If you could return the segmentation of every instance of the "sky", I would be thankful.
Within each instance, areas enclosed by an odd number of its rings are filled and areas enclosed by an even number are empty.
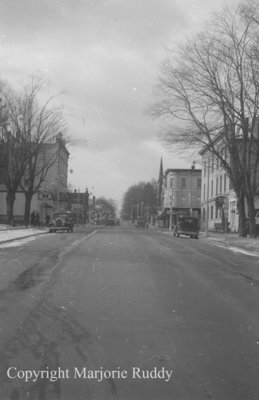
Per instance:
[[[39,73],[45,77],[48,93],[57,94],[68,122],[68,133],[74,140],[74,145],[69,147],[69,184],[82,191],[86,188],[97,197],[103,196],[120,202],[129,187],[142,181],[148,182],[153,178],[158,179],[160,160],[162,156],[164,168],[190,168],[192,161],[188,155],[178,154],[175,148],[166,149],[157,136],[161,128],[160,121],[150,119],[144,111],[155,101],[154,90],[161,64],[165,58],[168,50],[174,43],[185,40],[186,36],[195,34],[211,16],[213,11],[220,11],[224,6],[238,4],[235,0],[130,0],[0,0],[0,79],[5,79],[14,86],[26,81],[32,74]]]

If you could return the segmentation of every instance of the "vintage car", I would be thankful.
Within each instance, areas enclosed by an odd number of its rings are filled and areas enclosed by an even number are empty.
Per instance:
[[[108,217],[105,221],[105,226],[114,226],[116,222],[115,220],[116,219],[112,217]]]
[[[54,232],[61,231],[73,232],[74,224],[72,216],[73,215],[69,212],[57,212],[53,214],[53,218],[51,223],[49,225],[49,231],[50,233]]]
[[[181,216],[183,217],[179,217],[178,221],[176,224],[174,228],[174,236],[178,237],[181,235],[186,235],[191,237],[192,238],[198,239],[199,232],[200,226],[199,219],[195,217],[185,216]]]

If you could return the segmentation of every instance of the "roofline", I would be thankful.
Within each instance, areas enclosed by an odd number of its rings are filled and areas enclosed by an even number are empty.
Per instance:
[[[166,170],[164,174],[165,175],[166,175],[170,172],[191,172],[195,171],[200,172],[203,170],[201,169],[194,168],[184,169],[175,169],[177,168],[171,169],[170,168]]]

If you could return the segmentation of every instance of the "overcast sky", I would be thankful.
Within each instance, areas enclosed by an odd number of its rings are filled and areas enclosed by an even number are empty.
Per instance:
[[[0,78],[7,79],[11,84],[23,81],[38,70],[45,76],[49,91],[54,94],[63,91],[60,101],[69,111],[69,134],[77,139],[82,139],[80,146],[69,148],[70,154],[69,169],[73,169],[73,173],[69,175],[69,182],[76,188],[94,190],[95,195],[120,200],[129,186],[139,182],[158,178],[160,160],[163,156],[164,168],[190,168],[191,160],[177,157],[173,151],[165,150],[157,137],[160,124],[145,117],[144,111],[154,98],[153,91],[161,63],[166,55],[166,49],[192,32],[196,32],[212,13],[221,9],[227,4],[238,4],[235,0],[121,0],[0,0]]]

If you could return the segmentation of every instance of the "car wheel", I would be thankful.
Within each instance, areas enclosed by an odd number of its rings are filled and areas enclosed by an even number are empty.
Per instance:
[[[177,236],[178,239],[180,236],[180,234],[178,232],[176,236]]]

